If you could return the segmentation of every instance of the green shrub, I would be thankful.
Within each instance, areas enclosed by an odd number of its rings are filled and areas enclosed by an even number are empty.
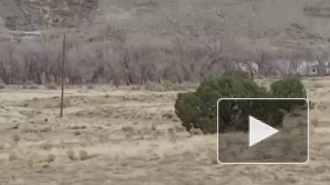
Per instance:
[[[298,77],[290,76],[274,82],[271,84],[271,88],[272,94],[274,98],[306,98],[307,94],[304,86],[301,81]],[[301,105],[307,103],[304,101],[276,101],[282,109],[286,110],[288,113],[292,107],[296,105]]]
[[[293,96],[301,98],[307,97],[306,96],[305,90],[299,79],[285,79],[272,83],[272,91],[267,91],[266,88],[258,86],[254,81],[240,78],[222,77],[220,78],[214,78],[202,81],[196,92],[182,93],[178,94],[175,104],[175,112],[181,121],[183,126],[189,131],[192,127],[201,129],[205,133],[210,133],[212,134],[217,132],[217,101],[221,98],[271,98],[280,93],[281,98],[289,98]],[[221,109],[219,109],[219,132],[236,131],[248,131],[248,122],[247,120],[250,115],[272,126],[277,126],[282,124],[285,112],[280,110],[289,107],[298,102],[290,102],[270,103],[266,100],[247,100],[243,101],[229,100],[221,100],[219,103]],[[286,87],[286,91],[277,91],[284,87]],[[290,89],[285,86],[290,83]],[[294,95],[287,90],[292,90]]]
[[[191,128],[192,128],[190,123],[198,123],[201,116],[201,112],[203,111],[198,107],[203,105],[203,104],[202,100],[192,92],[187,92],[189,93],[180,93],[177,95],[177,99],[175,103],[175,112],[176,114],[182,122],[182,124],[189,132]]]
[[[230,70],[232,71],[228,71],[223,74],[222,77],[236,78],[245,79],[250,79],[251,77],[249,73],[244,71],[238,70]]]
[[[271,84],[271,89],[274,97],[279,98],[306,98],[306,91],[304,86],[299,78],[295,77],[286,77],[286,78],[276,81]]]
[[[272,96],[263,87],[259,87],[254,81],[234,78],[220,78],[218,79],[211,79],[203,81],[196,92],[184,93],[179,94],[175,104],[175,111],[182,122],[183,126],[189,131],[192,125],[196,128],[200,129],[205,133],[217,133],[217,102],[219,98],[245,98],[268,97]],[[243,110],[242,114],[260,115],[258,116],[268,118],[261,113],[260,109],[264,110],[268,106],[265,104],[258,104],[251,105],[250,103],[226,101],[221,101],[221,107],[227,107],[220,110],[219,118],[221,121],[219,128],[222,132],[226,130],[246,130],[247,126],[245,120],[239,119],[234,125],[232,117],[233,117],[239,113],[233,108],[236,104],[239,110]],[[257,107],[261,106],[261,108]]]

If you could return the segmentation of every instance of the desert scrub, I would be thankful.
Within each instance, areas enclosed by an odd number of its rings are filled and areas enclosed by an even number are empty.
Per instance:
[[[274,82],[271,85],[271,90],[274,98],[306,98],[306,90],[300,79],[297,77],[291,77],[289,76]]]
[[[236,78],[245,79],[250,79],[251,77],[249,73],[244,71],[238,70],[230,70],[232,71],[228,71],[223,74],[222,77]]]
[[[215,78],[206,80],[201,83],[196,92],[183,93],[179,93],[175,104],[175,112],[182,122],[182,124],[189,132],[192,127],[201,129],[205,133],[210,133],[212,134],[217,132],[217,106],[216,102],[221,98],[240,98],[271,97],[271,94],[264,88],[259,86],[253,81],[240,78],[223,77],[219,78]],[[221,110],[221,118],[224,123],[221,130],[225,129],[229,129],[229,127],[236,127],[231,124],[231,118],[235,112],[232,108],[234,106],[227,104],[229,102],[224,102],[226,108]],[[252,110],[250,106],[243,109],[246,110]],[[239,104],[240,108],[248,105]],[[238,124],[236,128],[239,128]]]
[[[292,83],[291,91],[302,91],[296,93],[294,97],[304,97],[304,86],[295,83],[300,82],[300,81],[287,82],[288,78],[274,82],[276,90],[274,93],[271,89],[269,92],[266,88],[257,85],[253,80],[239,77],[221,77],[204,80],[195,92],[181,93],[178,94],[175,104],[175,112],[181,121],[183,126],[189,131],[193,128],[199,128],[206,134],[212,134],[217,133],[217,101],[221,98],[272,98],[277,94],[281,92],[281,88],[286,88],[286,86],[282,86],[282,83]],[[282,123],[285,113],[282,109],[282,107],[292,106],[290,102],[272,103],[263,100],[253,101],[249,100],[243,101],[228,100],[219,102],[221,109],[219,112],[219,132],[236,131],[248,131],[248,126],[247,121],[248,115],[252,115],[260,120],[265,122],[272,126],[278,126]],[[286,97],[290,98],[293,96],[289,93],[283,93],[281,97]]]
[[[274,82],[271,85],[272,96],[275,98],[306,98],[307,96],[306,90],[304,86],[299,78],[294,76],[289,76]],[[302,105],[306,103],[305,101],[276,101],[282,109],[288,112],[295,106],[298,105]]]

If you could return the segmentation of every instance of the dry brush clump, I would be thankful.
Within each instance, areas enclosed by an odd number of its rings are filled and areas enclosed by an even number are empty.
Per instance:
[[[272,50],[270,46],[264,43],[256,44],[250,41],[231,38],[221,38],[213,36],[185,37],[156,38],[137,35],[130,35],[112,39],[76,39],[68,37],[66,48],[64,72],[67,84],[111,83],[117,86],[122,85],[145,84],[152,82],[162,84],[171,83],[198,82],[211,76],[215,77],[227,71],[238,70],[245,70],[252,76],[266,76],[291,73],[297,72],[299,67],[298,62],[302,60],[309,61],[322,61],[328,58],[327,50],[320,50],[307,52],[303,51],[288,51],[284,53],[280,50]],[[27,82],[32,82],[36,84],[59,84],[61,77],[62,46],[60,37],[55,39],[45,39],[25,40],[20,42],[0,41],[0,79],[6,84],[23,84]]]

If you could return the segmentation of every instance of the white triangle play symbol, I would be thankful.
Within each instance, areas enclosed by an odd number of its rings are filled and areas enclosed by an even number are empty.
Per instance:
[[[249,116],[249,145],[250,147],[267,138],[277,133],[279,131],[271,127],[259,120],[251,116]]]

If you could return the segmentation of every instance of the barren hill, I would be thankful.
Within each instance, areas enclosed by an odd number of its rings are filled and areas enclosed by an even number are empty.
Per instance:
[[[57,1],[49,0],[0,0],[0,15],[1,19],[0,26],[2,21],[4,26],[11,30],[23,30],[27,31],[44,29],[51,27],[70,27],[77,26],[83,22],[87,22],[91,16],[92,12],[97,8],[97,1],[93,0],[55,0]]]
[[[210,33],[240,36],[246,36],[252,38],[268,38],[302,40],[324,41],[328,42],[330,35],[328,31],[330,24],[329,20],[330,16],[330,3],[326,1],[306,0],[195,0],[80,0],[0,0],[0,28],[14,30],[37,30],[55,28],[76,28],[82,25],[94,25],[107,24],[113,27],[124,29],[129,32],[139,32],[161,35],[183,34],[196,35]]]

